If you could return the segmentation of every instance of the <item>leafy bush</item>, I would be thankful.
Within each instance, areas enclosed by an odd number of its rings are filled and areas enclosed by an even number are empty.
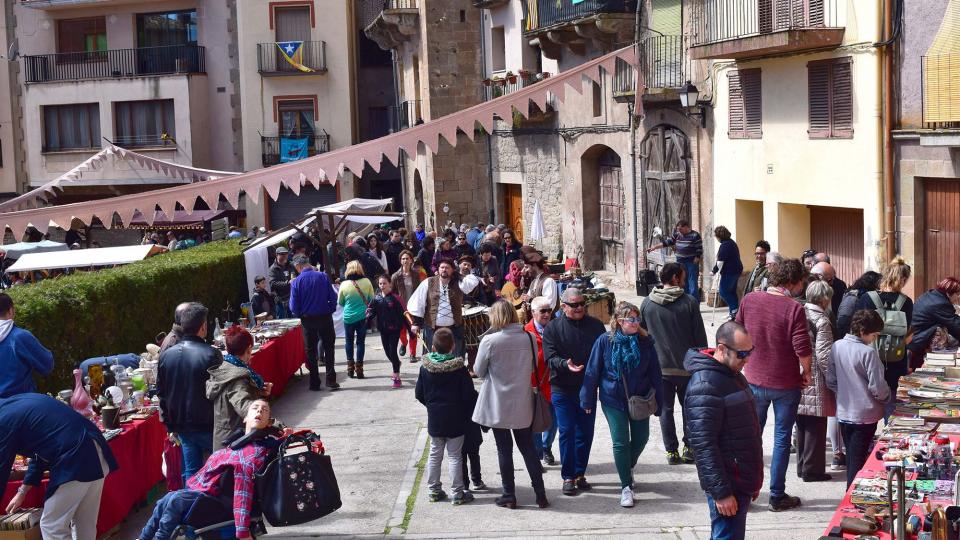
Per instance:
[[[74,387],[72,371],[82,360],[92,357],[142,351],[161,332],[169,331],[176,305],[186,301],[199,301],[209,308],[211,321],[216,317],[223,319],[222,311],[229,302],[237,317],[240,303],[246,299],[245,269],[241,246],[235,241],[221,241],[153,257],[143,261],[116,268],[92,272],[83,272],[8,290],[15,303],[17,325],[29,330],[54,353],[55,365],[52,376],[37,379],[40,392],[51,392]]]

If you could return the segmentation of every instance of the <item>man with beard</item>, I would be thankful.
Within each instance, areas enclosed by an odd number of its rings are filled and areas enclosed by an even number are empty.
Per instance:
[[[449,259],[441,259],[437,264],[437,274],[422,281],[408,302],[408,311],[414,318],[413,332],[417,333],[421,327],[424,332],[423,336],[427,349],[431,349],[433,335],[439,328],[448,328],[453,332],[456,344],[455,354],[462,357],[464,353],[463,324],[462,313],[463,309],[464,293],[461,289],[454,262]]]
[[[545,261],[543,257],[539,252],[533,251],[527,251],[523,256],[524,267],[523,270],[529,284],[527,292],[521,297],[523,301],[529,303],[534,299],[540,297],[544,297],[552,309],[556,310],[558,306],[558,297],[557,286],[555,282],[546,271]]]

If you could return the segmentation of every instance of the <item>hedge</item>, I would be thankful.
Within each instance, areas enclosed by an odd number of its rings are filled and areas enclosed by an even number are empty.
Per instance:
[[[209,308],[211,321],[216,317],[223,319],[222,311],[229,302],[237,317],[240,303],[246,299],[245,269],[241,246],[235,241],[222,241],[157,256],[121,267],[92,272],[83,272],[31,285],[14,287],[8,291],[15,303],[17,325],[29,330],[55,355],[55,367],[51,376],[36,379],[41,392],[53,392],[74,386],[72,371],[85,358],[132,352],[142,352],[158,333],[169,331],[176,305],[185,301],[199,301]]]

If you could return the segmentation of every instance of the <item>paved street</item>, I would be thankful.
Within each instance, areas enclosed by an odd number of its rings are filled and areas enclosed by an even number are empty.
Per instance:
[[[274,415],[288,425],[314,429],[321,434],[337,473],[344,505],[339,511],[313,524],[270,529],[270,537],[307,538],[316,536],[367,537],[399,534],[410,538],[577,537],[604,535],[612,537],[702,539],[709,538],[709,516],[693,465],[667,466],[658,423],[651,423],[651,437],[635,471],[637,504],[633,509],[619,508],[619,485],[613,463],[609,433],[603,417],[598,418],[588,477],[594,487],[592,492],[569,498],[560,493],[559,467],[548,467],[545,479],[552,507],[538,510],[518,452],[516,458],[519,508],[513,511],[497,507],[492,503],[500,483],[493,435],[487,434],[481,450],[483,477],[491,490],[478,493],[475,503],[455,508],[448,503],[429,503],[419,470],[424,464],[426,410],[412,397],[418,365],[403,364],[404,388],[396,391],[389,386],[389,366],[376,335],[367,337],[367,379],[341,381],[343,388],[337,392],[309,393],[305,378],[292,383],[286,395],[274,406]],[[748,518],[749,538],[807,539],[819,536],[845,490],[840,473],[829,483],[806,484],[797,480],[793,462],[788,472],[788,492],[803,498],[802,509],[777,514],[766,510],[768,493],[765,487]],[[146,514],[142,512],[128,522],[120,537],[133,539]],[[763,433],[768,465],[772,439],[772,425]],[[712,341],[711,310],[704,306],[704,318]],[[621,290],[617,299],[638,300]],[[408,500],[412,488],[416,495]]]

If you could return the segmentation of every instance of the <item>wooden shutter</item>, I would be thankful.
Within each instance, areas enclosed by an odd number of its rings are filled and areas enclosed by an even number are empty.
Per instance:
[[[732,71],[728,73],[729,85],[729,103],[728,120],[729,124],[728,135],[730,139],[753,138],[762,138],[762,110],[761,87],[761,72],[759,68]]]
[[[824,0],[807,0],[808,4],[808,27],[821,27],[825,26],[825,21]]]
[[[832,90],[831,101],[831,136],[835,138],[851,138],[853,134],[853,107],[852,84],[852,62],[850,57],[838,59],[831,66],[831,86]]]
[[[808,133],[810,138],[851,138],[853,134],[852,61],[850,57],[816,61],[808,63],[808,108],[809,126]]]
[[[808,108],[809,126],[808,133],[810,138],[830,138],[830,88],[829,79],[830,65],[825,62],[809,62],[808,67]]]
[[[737,138],[745,138],[744,127],[744,102],[741,84],[740,72],[737,70],[732,70],[728,73],[729,89],[728,127],[728,137],[732,139]]]
[[[772,32],[773,27],[773,0],[758,0],[758,29],[760,34]]]

